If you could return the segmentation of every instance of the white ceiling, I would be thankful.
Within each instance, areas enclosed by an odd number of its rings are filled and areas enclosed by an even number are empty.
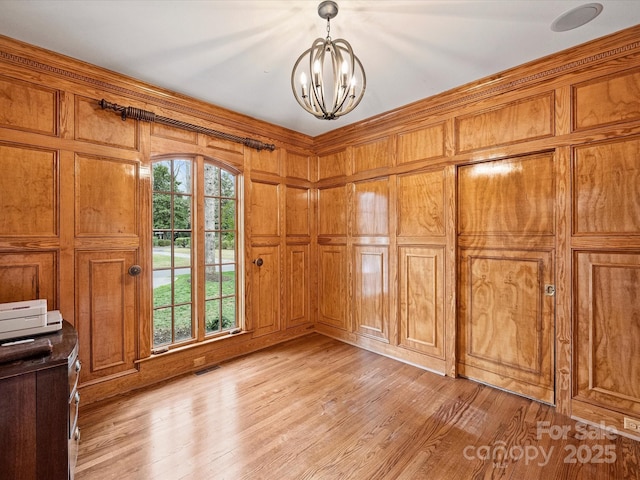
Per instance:
[[[0,0],[0,33],[42,47],[241,113],[314,136],[433,95],[518,65],[640,23],[640,0],[596,0],[605,7],[595,20],[577,29],[560,33],[552,32],[549,25],[562,13],[593,0],[338,0],[339,14],[331,23],[331,37],[348,39],[365,68],[368,83],[364,99],[353,112],[337,120],[319,120],[301,109],[294,98],[290,86],[291,69],[298,56],[318,37],[326,37],[326,21],[317,15],[317,0]]]

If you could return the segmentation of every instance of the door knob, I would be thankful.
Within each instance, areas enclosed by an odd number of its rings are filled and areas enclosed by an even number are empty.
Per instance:
[[[129,275],[133,277],[139,275],[142,271],[142,270],[141,266],[137,265],[133,265],[129,267],[128,271]]]
[[[263,260],[262,258],[258,258],[254,260],[253,259],[253,263],[259,267],[261,267],[263,264]]]

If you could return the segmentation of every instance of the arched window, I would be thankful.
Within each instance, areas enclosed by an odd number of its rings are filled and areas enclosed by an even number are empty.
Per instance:
[[[240,240],[238,234],[239,190],[237,173],[219,163],[201,156],[163,156],[152,160],[153,270],[153,349],[159,349],[199,341],[234,330],[241,326],[239,287],[242,283],[238,266]]]

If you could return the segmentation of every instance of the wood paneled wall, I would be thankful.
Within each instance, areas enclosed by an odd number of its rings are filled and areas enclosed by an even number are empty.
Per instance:
[[[279,128],[0,36],[0,202],[0,302],[47,298],[49,309],[60,309],[65,319],[75,325],[80,336],[81,386],[84,404],[177,375],[307,333],[313,329],[310,272],[313,268],[313,207],[311,195],[312,138]],[[199,156],[216,160],[241,174],[240,186],[245,209],[241,212],[244,260],[239,265],[246,270],[246,282],[239,290],[247,298],[245,333],[224,337],[154,356],[151,350],[151,295],[152,281],[150,160],[155,156],[171,154]],[[96,101],[102,98],[235,135],[255,138],[278,145],[274,152],[251,150],[239,144],[166,126],[122,119],[115,113],[101,109]],[[142,265],[142,274],[135,278],[128,274],[129,266]],[[250,262],[259,256],[265,260],[261,268]]]
[[[463,375],[557,405],[559,412],[597,423],[603,421],[629,435],[638,433],[623,429],[623,417],[640,417],[640,332],[638,328],[640,279],[640,177],[640,26],[604,38],[317,137],[318,261],[318,331],[357,345],[449,375]]]
[[[461,374],[494,384],[507,377],[506,387],[557,405],[559,412],[623,429],[623,417],[640,417],[640,346],[638,289],[640,257],[640,179],[640,27],[636,27],[498,74],[312,139],[0,36],[0,163],[0,202],[4,213],[0,219],[0,298],[5,301],[44,297],[80,329],[83,361],[93,363],[83,388],[93,399],[117,393],[302,334],[310,329],[451,376]],[[133,305],[127,290],[123,267],[134,260],[150,271],[149,160],[155,154],[180,152],[216,158],[243,173],[247,333],[160,356],[150,356],[150,276],[136,279]],[[275,152],[249,150],[235,144],[163,126],[126,121],[98,109],[93,99],[102,98],[228,132],[277,144]],[[86,334],[92,322],[107,315],[110,322],[99,326],[107,342]],[[122,279],[106,288],[94,279],[103,275]],[[543,294],[547,284],[555,285],[555,298]]]

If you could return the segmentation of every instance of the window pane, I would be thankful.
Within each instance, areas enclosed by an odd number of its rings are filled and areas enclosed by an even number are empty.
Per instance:
[[[208,300],[205,305],[205,311],[206,333],[211,333],[220,331],[220,300]]]
[[[191,196],[175,195],[174,200],[173,211],[174,229],[179,230],[187,230],[191,228]]]
[[[186,268],[182,269],[175,269],[174,284],[174,304],[185,303],[190,303],[192,300],[191,277],[191,270]]]
[[[205,163],[205,176],[204,181],[205,185],[205,189],[204,196],[220,196],[220,182],[219,175],[220,169],[208,163]]]
[[[236,295],[236,283],[235,281],[236,277],[233,265],[222,265],[222,295]]]
[[[215,198],[210,198],[206,197],[205,200],[205,230],[216,230],[220,229],[220,217],[219,213],[220,207],[220,203],[219,199]]]
[[[219,259],[218,247],[220,242],[219,241],[219,233],[207,232],[205,235],[205,264],[215,264],[220,262]]]
[[[171,161],[162,161],[160,162],[155,162],[153,165],[153,177],[152,181],[153,185],[153,190],[156,191],[171,192]]]
[[[153,229],[171,229],[171,194],[165,194],[153,193]]]
[[[157,270],[153,272],[153,304],[154,308],[164,306],[169,306],[173,304],[172,298],[171,269],[165,270]]]
[[[236,327],[236,297],[228,297],[222,299],[222,329],[231,329]]]
[[[205,299],[218,298],[221,296],[221,277],[219,267],[213,267],[209,266],[211,267],[206,267],[205,274]]]
[[[221,253],[222,263],[226,263],[235,262],[235,246],[236,236],[234,232],[222,232],[221,235],[222,239],[221,243],[222,247]]]
[[[175,341],[187,340],[192,338],[192,328],[191,305],[183,305],[175,307]]]
[[[232,198],[235,197],[235,177],[230,173],[223,170],[221,172],[221,194],[220,196],[224,197],[228,197]]]
[[[171,343],[172,339],[171,331],[172,323],[171,319],[172,307],[159,309],[153,311],[153,346],[156,347],[166,344]]]
[[[174,241],[174,264],[175,268],[187,267],[191,267],[191,232],[177,232],[174,236],[176,237]]]
[[[191,193],[192,176],[191,175],[191,160],[175,160],[173,165],[174,169],[174,192],[179,193]]]
[[[236,226],[235,224],[236,214],[235,209],[236,201],[228,199],[222,199],[221,202],[221,219],[220,230],[235,230]]]
[[[153,255],[152,260],[154,269],[170,268],[172,266],[171,259],[171,250],[170,243],[171,233],[162,231],[154,231],[154,238]]]

